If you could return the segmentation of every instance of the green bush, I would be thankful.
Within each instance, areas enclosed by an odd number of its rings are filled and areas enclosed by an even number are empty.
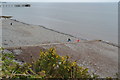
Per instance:
[[[73,62],[69,60],[69,56],[61,56],[57,54],[55,49],[53,48],[50,49],[44,52],[42,51],[40,52],[39,59],[37,61],[33,61],[32,64],[25,63],[21,64],[20,64],[14,60],[14,55],[11,53],[6,53],[2,54],[2,75],[0,77],[7,78],[23,78],[21,79],[26,78],[96,78],[99,76],[95,75],[90,75],[90,73],[88,73],[88,68],[86,68],[78,66],[76,62]]]

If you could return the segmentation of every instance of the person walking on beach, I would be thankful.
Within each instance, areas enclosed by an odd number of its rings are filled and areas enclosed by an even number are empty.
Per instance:
[[[79,38],[78,40],[77,38],[76,42],[80,42]]]
[[[72,39],[68,38],[67,42],[71,42],[71,40]]]
[[[12,25],[12,23],[9,24]]]

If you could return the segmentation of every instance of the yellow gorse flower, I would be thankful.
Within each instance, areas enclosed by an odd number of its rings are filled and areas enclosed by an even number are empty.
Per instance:
[[[65,69],[68,67],[64,66],[64,70]]]
[[[37,73],[42,77],[44,77],[46,75],[44,70],[41,71]]]
[[[56,64],[53,64],[53,68],[55,65]]]
[[[56,52],[55,48],[53,51],[54,55]]]
[[[51,54],[54,55],[54,53]]]
[[[55,57],[58,58],[58,56]]]
[[[43,69],[41,72],[45,73],[45,71]]]
[[[77,65],[75,61],[74,63],[73,61],[72,66],[76,66]]]
[[[65,58],[63,57],[61,57],[64,62]]]

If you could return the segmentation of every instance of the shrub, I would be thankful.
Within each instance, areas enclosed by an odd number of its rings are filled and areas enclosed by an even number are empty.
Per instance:
[[[8,54],[3,53],[2,56],[2,73],[1,77],[6,78],[23,78],[21,79],[26,78],[95,78],[99,77],[95,75],[90,75],[88,72],[88,68],[86,68],[78,66],[76,62],[75,61],[73,62],[69,60],[69,56],[61,56],[57,54],[55,48],[50,48],[50,49],[44,52],[42,51],[40,52],[39,59],[37,61],[33,61],[32,64],[25,63],[21,64],[20,64],[14,60],[14,55],[11,53],[6,53]]]

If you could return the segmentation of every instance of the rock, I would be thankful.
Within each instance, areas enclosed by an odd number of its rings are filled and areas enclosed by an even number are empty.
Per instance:
[[[11,39],[10,42],[13,42]]]
[[[22,50],[17,49],[12,51],[14,52],[13,53],[18,55],[22,53]]]
[[[3,43],[3,45],[9,45],[7,43]]]
[[[97,66],[97,64],[94,64],[94,66]]]
[[[24,62],[16,60],[13,60],[13,62],[15,62],[19,64],[19,65],[23,65],[24,63]]]
[[[7,53],[13,53],[10,51],[5,49],[5,51],[4,49],[2,53],[6,54]]]
[[[99,69],[100,69],[100,67],[96,67]]]
[[[83,64],[85,64],[85,61],[83,61]]]

